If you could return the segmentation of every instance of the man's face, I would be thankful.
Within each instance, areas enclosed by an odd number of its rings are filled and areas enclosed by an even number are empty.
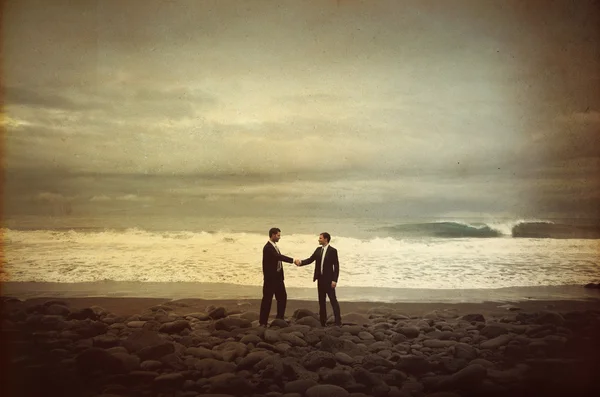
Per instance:
[[[325,239],[323,235],[319,235],[318,241],[321,246],[323,246],[327,244],[327,240]]]
[[[280,240],[281,234],[279,231],[277,234],[272,235],[271,240],[272,238],[272,241],[276,243]]]

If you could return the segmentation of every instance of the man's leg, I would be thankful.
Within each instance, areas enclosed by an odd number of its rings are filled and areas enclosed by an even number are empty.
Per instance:
[[[336,295],[335,288],[332,288],[330,284],[328,289],[327,294],[331,303],[334,315],[336,325],[341,326],[341,316],[339,303],[338,303]]]
[[[269,316],[274,292],[272,286],[272,284],[268,282],[264,282],[263,287],[263,295],[260,307],[259,324],[266,326],[268,322],[268,318]]]
[[[280,281],[277,285],[274,292],[277,303],[277,311],[276,318],[280,319],[284,319],[286,306],[287,302],[287,293],[285,287],[284,281]]]
[[[318,281],[318,291],[319,309],[320,321],[322,326],[325,327],[326,325],[327,318],[326,305],[326,297],[327,293],[326,286],[322,284],[322,283]]]

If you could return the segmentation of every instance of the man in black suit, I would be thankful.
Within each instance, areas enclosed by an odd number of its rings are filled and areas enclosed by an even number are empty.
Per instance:
[[[262,263],[264,283],[263,284],[263,295],[260,308],[259,322],[261,326],[266,326],[270,312],[273,296],[275,296],[277,303],[277,311],[276,318],[280,319],[284,319],[285,310],[287,301],[287,295],[284,282],[284,274],[282,262],[293,263],[293,259],[281,254],[276,243],[280,240],[281,232],[279,228],[271,228],[269,231],[269,241],[264,245]]]
[[[320,321],[322,326],[326,325],[327,318],[326,307],[326,296],[328,296],[333,310],[336,325],[341,326],[341,317],[339,304],[336,297],[335,289],[337,284],[339,273],[339,262],[337,249],[329,245],[331,238],[329,233],[324,232],[319,235],[318,241],[320,245],[310,258],[301,261],[295,260],[296,266],[305,266],[315,261],[315,266],[313,282],[317,280]]]

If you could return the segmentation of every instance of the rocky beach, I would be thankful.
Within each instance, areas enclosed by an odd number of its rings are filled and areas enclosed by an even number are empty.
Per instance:
[[[310,301],[289,301],[286,321],[272,320],[268,328],[258,327],[258,300],[223,300],[136,298],[110,298],[20,299],[4,296],[2,302],[3,396],[178,396],[361,397],[431,396],[440,397],[475,396],[588,396],[599,392],[600,306],[599,300],[571,301],[528,301],[508,303],[404,303],[342,302],[343,326],[321,327],[316,315],[317,303]]]

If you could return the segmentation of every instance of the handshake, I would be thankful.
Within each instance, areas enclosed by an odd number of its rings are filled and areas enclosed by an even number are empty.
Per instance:
[[[301,260],[296,258],[296,260],[295,258],[293,262],[296,266],[300,266],[302,265],[302,261]]]

